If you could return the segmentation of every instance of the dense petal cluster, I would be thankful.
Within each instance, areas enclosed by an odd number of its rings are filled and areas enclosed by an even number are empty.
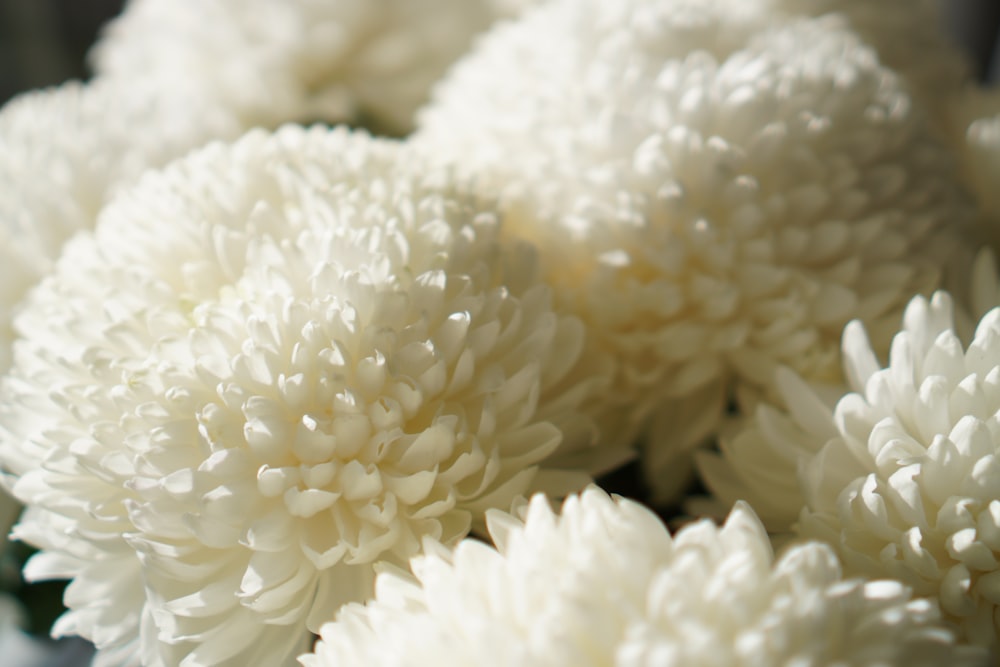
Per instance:
[[[599,346],[619,364],[608,414],[628,414],[605,437],[631,437],[649,413],[701,391],[703,398],[653,442],[649,479],[656,485],[671,460],[662,450],[687,446],[717,428],[726,392],[736,383],[756,388],[769,386],[776,366],[785,364],[813,379],[837,381],[839,332],[852,317],[871,325],[876,343],[886,347],[907,299],[936,286],[940,265],[950,258],[971,215],[947,151],[936,139],[899,78],[835,16],[778,23],[755,3],[556,0],[528,13],[520,22],[494,28],[445,80],[423,114],[416,141],[429,152],[476,176],[484,189],[501,193],[511,233],[533,240],[541,249],[545,274],[562,305],[581,316]]]
[[[162,164],[213,138],[235,138],[243,128],[223,110],[209,107],[195,90],[181,85],[168,96],[147,85],[104,80],[86,85],[73,82],[57,88],[25,94],[12,100],[0,110],[0,241],[0,372],[9,367],[12,316],[25,292],[50,270],[65,240],[79,230],[92,228],[98,211],[114,190],[136,179],[144,169]]]
[[[936,0],[880,0],[876,3],[865,0],[760,0],[767,4],[771,11],[816,16],[835,13],[843,17],[861,38],[876,49],[880,59],[885,65],[900,73],[916,98],[928,106],[937,122],[945,122],[949,100],[972,80],[972,68],[965,53],[952,41],[945,28],[946,24],[942,11],[943,4]]]
[[[916,297],[907,308],[903,329],[894,339],[888,367],[881,369],[861,324],[853,321],[845,330],[843,348],[847,388],[811,386],[787,369],[778,373],[784,408],[761,404],[751,418],[721,443],[721,455],[703,454],[699,463],[704,479],[722,505],[735,497],[749,500],[774,532],[795,528],[801,535],[826,540],[837,548],[852,574],[900,578],[920,595],[939,598],[945,614],[961,624],[967,637],[984,645],[996,641],[999,597],[994,582],[1000,578],[1000,471],[997,467],[1000,360],[1000,309],[985,314],[965,349],[957,332],[951,297],[940,291],[930,300]],[[991,267],[983,254],[974,269],[982,284]]]
[[[314,654],[299,658],[305,667],[433,665],[621,666],[780,665],[901,665],[982,664],[982,652],[956,646],[932,602],[911,599],[909,590],[898,582],[843,580],[835,554],[825,545],[813,543],[794,546],[775,563],[767,536],[748,505],[737,505],[721,529],[706,520],[684,528],[673,539],[654,515],[640,505],[591,488],[567,500],[557,517],[544,497],[534,497],[522,522],[498,511],[487,518],[496,547],[465,540],[453,552],[424,555],[411,562],[415,576],[390,570],[379,575],[373,602],[344,606],[335,622],[324,626]]]
[[[918,296],[907,309],[902,330],[894,339],[888,367],[880,368],[861,325],[853,322],[844,333],[845,368],[857,393],[848,394],[838,402],[831,422],[837,433],[802,468],[802,489],[807,502],[798,523],[798,533],[835,544],[849,570],[871,576],[890,576],[908,583],[918,595],[938,597],[943,611],[960,624],[968,639],[984,644],[995,643],[1000,632],[1000,353],[1000,309],[992,310],[981,319],[971,343],[965,349],[955,332],[951,298],[938,292],[930,301]]]
[[[152,79],[169,91],[174,82],[194,79],[248,125],[272,126],[289,120],[341,122],[366,120],[392,132],[403,132],[411,127],[413,113],[448,66],[467,49],[474,35],[486,28],[501,11],[514,11],[495,0],[251,0],[131,0],[122,16],[110,24],[92,54],[97,72],[137,80]]]
[[[19,317],[14,367],[2,387],[3,465],[19,477],[13,490],[29,508],[14,534],[42,549],[25,568],[28,578],[72,578],[55,634],[80,634],[98,644],[98,664],[286,665],[341,603],[368,595],[376,561],[405,563],[426,536],[449,543],[467,534],[472,520],[528,491],[538,464],[556,449],[563,434],[553,423],[580,421],[567,416],[586,395],[586,385],[565,386],[583,346],[579,321],[553,313],[549,289],[538,282],[535,256],[527,246],[499,246],[497,217],[426,170],[402,146],[339,130],[286,127],[274,135],[253,132],[231,146],[211,145],[124,191],[103,211],[95,234],[70,242],[52,277],[33,293]]]

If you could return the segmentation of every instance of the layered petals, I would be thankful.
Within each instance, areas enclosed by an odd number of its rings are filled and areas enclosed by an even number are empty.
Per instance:
[[[412,561],[413,574],[389,570],[379,575],[375,601],[345,607],[334,622],[324,625],[315,652],[299,659],[305,667],[330,667],[344,664],[387,665],[528,665],[532,666],[745,665],[892,665],[983,664],[983,651],[957,645],[932,602],[912,599],[909,589],[895,581],[844,580],[833,552],[825,544],[809,543],[793,547],[775,561],[765,532],[748,505],[737,505],[721,529],[706,521],[687,526],[672,538],[654,515],[637,504],[591,488],[567,501],[557,517],[543,497],[533,498],[522,520],[499,512],[489,518],[495,548],[478,542],[464,541],[451,553],[432,553]]]
[[[145,664],[286,664],[341,603],[368,595],[376,561],[405,563],[426,536],[449,544],[467,534],[473,522],[533,487],[539,465],[566,443],[558,423],[587,422],[576,411],[600,378],[581,376],[577,362],[584,346],[577,320],[555,313],[530,248],[500,244],[497,215],[415,160],[402,146],[345,131],[288,127],[275,134],[251,133],[230,147],[214,144],[126,191],[103,211],[95,236],[80,236],[69,245],[53,277],[34,293],[21,316],[14,368],[3,386],[3,465],[18,478],[13,491],[30,509],[15,534],[43,549],[27,570],[32,579],[72,578],[60,631],[92,638],[109,664],[113,651],[130,650]],[[587,475],[574,471],[578,487]]]

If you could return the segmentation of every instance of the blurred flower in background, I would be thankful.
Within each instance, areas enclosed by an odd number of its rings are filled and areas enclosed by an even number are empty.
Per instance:
[[[125,0],[0,0],[0,104],[18,92],[57,84],[70,79],[86,77],[89,73],[86,56],[103,24],[120,12]],[[1000,19],[1000,4],[992,0],[939,0],[945,7],[950,29],[971,54],[979,75],[986,80],[1000,81],[1000,53],[997,30]]]

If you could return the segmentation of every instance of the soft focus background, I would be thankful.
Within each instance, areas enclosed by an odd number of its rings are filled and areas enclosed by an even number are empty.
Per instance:
[[[85,57],[103,23],[120,11],[125,0],[0,0],[0,104],[22,91],[58,84],[69,79],[87,78],[88,73]],[[949,30],[968,51],[982,79],[1000,84],[1000,0],[941,0]],[[31,643],[21,637],[0,637],[0,667],[72,667],[86,665],[90,660],[90,649],[84,641],[70,640],[55,644]],[[56,608],[59,589],[49,586],[31,587],[16,592],[22,597],[36,598],[34,609]],[[34,630],[43,632],[51,618],[31,618],[30,622]]]
[[[0,104],[20,91],[56,84],[69,79],[86,77],[85,55],[103,23],[119,11],[125,0],[0,0]],[[1000,31],[1000,0],[939,0],[945,8],[949,28],[968,49],[975,61],[980,75],[987,80],[1000,83]]]
[[[949,23],[949,28],[959,42],[968,48],[982,78],[993,83],[1000,83],[1000,0],[939,0],[945,9],[945,14]]]
[[[85,54],[94,40],[101,25],[120,11],[125,0],[0,0],[0,102],[21,91],[60,83],[66,80],[86,77]]]

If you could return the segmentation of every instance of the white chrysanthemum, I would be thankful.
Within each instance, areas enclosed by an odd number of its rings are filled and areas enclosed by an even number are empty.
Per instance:
[[[425,110],[416,140],[425,150],[475,175],[486,190],[502,192],[510,232],[538,242],[547,277],[564,307],[579,314],[602,347],[619,365],[609,413],[630,415],[609,438],[628,436],[647,414],[699,390],[712,397],[688,412],[697,425],[717,423],[731,379],[758,387],[769,383],[778,364],[789,365],[812,378],[837,379],[839,336],[845,323],[856,316],[874,324],[886,346],[906,300],[937,285],[939,265],[949,257],[970,214],[945,147],[937,144],[898,78],[879,64],[876,55],[834,17],[797,21],[761,32],[755,3],[557,0],[489,33],[438,89],[437,99]],[[668,438],[653,437],[654,448],[685,448]],[[661,465],[648,469],[654,484],[664,477]],[[703,433],[705,428],[684,426],[683,434]],[[664,466],[672,459],[655,453]]]
[[[804,467],[801,481],[807,504],[799,520],[798,533],[829,541],[837,547],[851,571],[899,578],[912,586],[918,595],[937,596],[944,612],[960,623],[968,638],[981,644],[996,642],[1000,628],[1000,370],[1000,309],[991,310],[979,323],[973,340],[965,350],[954,330],[951,299],[940,292],[930,301],[917,297],[907,309],[903,330],[895,337],[888,366],[881,370],[860,325],[853,322],[845,332],[845,362],[855,393],[845,396],[837,405],[832,421],[838,433]]]
[[[14,492],[30,507],[14,534],[42,548],[25,569],[28,578],[72,578],[56,634],[81,634],[99,645],[101,665],[141,658],[143,664],[281,665],[289,662],[340,603],[368,595],[374,561],[406,562],[426,535],[449,543],[467,534],[471,520],[527,491],[539,464],[560,444],[561,432],[553,423],[586,421],[571,414],[590,386],[566,384],[583,344],[578,321],[552,313],[548,288],[538,282],[534,256],[526,246],[500,249],[496,217],[428,174],[401,146],[339,131],[286,127],[273,136],[253,132],[229,148],[216,144],[142,180],[104,209],[94,237],[79,237],[68,245],[53,276],[34,292],[17,322],[21,335],[2,397],[5,466],[20,476]]]
[[[876,49],[882,62],[902,75],[916,97],[930,108],[937,122],[943,121],[950,96],[957,93],[972,80],[972,68],[965,53],[954,43],[947,31],[941,0],[791,0],[757,0],[765,2],[772,11],[815,16],[834,13],[844,17],[851,27],[865,41]]]
[[[65,240],[79,230],[92,228],[98,211],[114,190],[134,180],[144,169],[163,164],[210,139],[236,136],[243,130],[226,112],[202,105],[202,96],[191,88],[179,87],[168,96],[142,82],[130,83],[104,80],[90,84],[69,83],[57,88],[21,95],[0,109],[0,372],[9,366],[12,315],[25,292],[50,270]]]
[[[131,0],[120,18],[110,24],[92,54],[96,71],[137,80],[153,79],[169,90],[171,82],[194,78],[214,90],[220,100],[248,125],[272,126],[289,120],[338,122],[365,119],[393,132],[404,132],[411,126],[413,113],[426,99],[431,86],[468,47],[474,35],[487,27],[502,7],[493,0],[239,0]]]
[[[773,530],[787,530],[799,515],[798,533],[830,542],[841,552],[850,573],[900,578],[922,596],[937,597],[947,615],[961,624],[967,637],[982,644],[996,641],[1000,606],[1000,468],[996,462],[1000,446],[1000,388],[1000,309],[991,310],[980,322],[972,341],[965,350],[955,330],[950,296],[940,291],[930,301],[917,296],[906,310],[903,330],[895,337],[888,366],[882,370],[860,323],[852,321],[844,333],[845,371],[851,393],[822,395],[788,370],[778,374],[787,411],[763,405],[740,433],[722,443],[723,458],[706,455],[700,464],[707,484],[724,503],[734,497],[746,498],[760,508]]]
[[[748,500],[766,527],[774,533],[784,533],[790,530],[806,502],[798,476],[798,469],[815,456],[829,440],[839,436],[833,415],[836,404],[846,393],[864,391],[864,386],[852,381],[849,373],[843,383],[829,384],[810,383],[785,367],[776,373],[779,400],[774,403],[762,402],[747,408],[746,414],[730,419],[719,436],[719,452],[702,451],[696,454],[697,464],[702,479],[712,494],[712,499],[696,498],[688,500],[694,512],[720,516],[737,500]],[[956,304],[955,329],[962,341],[971,342],[978,319],[1000,303],[1000,282],[992,253],[985,249],[979,253],[966,277],[968,283],[960,286],[965,296],[964,303]]]
[[[749,506],[738,504],[721,530],[706,520],[682,529],[673,539],[654,515],[640,505],[591,488],[565,502],[561,516],[555,516],[544,497],[536,496],[528,507],[524,523],[498,511],[487,518],[498,549],[467,539],[452,554],[437,553],[413,559],[415,577],[391,570],[378,575],[376,598],[366,605],[352,604],[342,609],[336,621],[324,626],[314,654],[299,658],[305,667],[435,665],[601,666],[798,665],[905,665],[982,664],[984,655],[974,649],[956,647],[932,603],[910,599],[910,592],[898,582],[843,580],[836,557],[826,545],[814,543],[793,547],[775,563],[767,536]]]
[[[865,387],[852,380],[849,369],[844,383],[830,384],[809,383],[785,367],[775,373],[779,400],[774,403],[762,402],[746,408],[747,414],[728,420],[719,436],[719,452],[704,451],[696,453],[697,465],[701,478],[712,494],[712,498],[695,498],[688,501],[693,512],[720,516],[737,500],[748,500],[771,533],[782,534],[791,529],[806,501],[798,475],[799,468],[814,457],[830,439],[839,437],[834,418],[835,405],[844,395],[853,392],[864,393]],[[955,328],[961,340],[971,342],[977,321],[990,310],[1000,304],[1000,284],[993,256],[987,249],[977,255],[962,287],[965,294],[965,308],[959,303],[955,313]]]

